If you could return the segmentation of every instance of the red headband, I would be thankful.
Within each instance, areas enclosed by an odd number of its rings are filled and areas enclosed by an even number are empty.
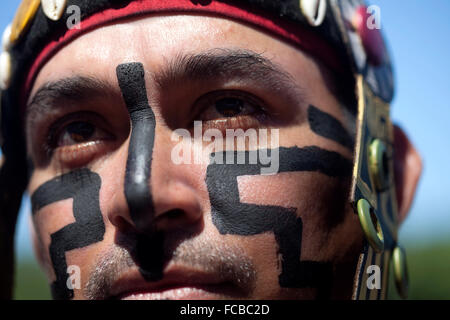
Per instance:
[[[56,52],[79,36],[106,24],[127,18],[147,15],[153,13],[206,13],[229,18],[259,27],[286,40],[297,45],[317,58],[336,71],[342,72],[342,68],[334,49],[326,42],[313,33],[297,23],[291,23],[282,19],[270,16],[265,12],[258,10],[248,11],[242,8],[221,2],[213,1],[209,5],[195,4],[189,0],[167,0],[163,1],[155,0],[139,0],[132,1],[125,7],[118,9],[111,8],[97,13],[87,18],[81,22],[81,29],[68,29],[66,33],[58,40],[50,42],[36,58],[27,76],[24,89],[26,94],[23,97],[27,96],[38,73],[43,66]]]

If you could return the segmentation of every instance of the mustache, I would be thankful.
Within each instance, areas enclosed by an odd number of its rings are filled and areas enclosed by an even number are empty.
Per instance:
[[[210,274],[216,277],[221,282],[227,282],[239,289],[243,296],[249,296],[254,289],[257,275],[255,267],[252,261],[244,252],[241,248],[234,245],[228,244],[221,242],[214,243],[204,238],[197,237],[185,240],[177,245],[173,250],[166,250],[165,255],[165,265],[172,263],[200,272]],[[112,289],[115,282],[132,269],[140,269],[139,261],[137,261],[133,251],[138,247],[142,247],[142,244],[138,244],[139,239],[136,237],[126,239],[126,245],[116,243],[112,245],[104,252],[99,257],[89,275],[89,278],[83,288],[83,293],[86,298],[90,300],[102,300],[110,298]],[[150,249],[147,254],[152,254]],[[149,280],[143,275],[143,279]]]

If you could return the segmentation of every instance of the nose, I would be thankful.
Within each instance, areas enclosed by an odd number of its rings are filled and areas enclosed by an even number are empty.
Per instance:
[[[196,227],[201,220],[202,216],[202,209],[196,193],[192,188],[181,181],[172,181],[159,182],[157,189],[160,189],[153,193],[154,204],[154,210],[153,221],[149,221],[152,225],[154,229],[165,231],[175,230],[181,228],[185,230]],[[147,225],[142,225],[144,230],[148,229]]]
[[[190,174],[185,172],[170,161],[170,148],[161,146],[167,146],[163,133],[155,140],[156,123],[155,116],[149,104],[145,84],[145,74],[142,64],[138,63],[118,65],[117,76],[126,106],[130,115],[131,123],[131,133],[129,139],[125,174],[124,179],[124,199],[129,210],[117,210],[123,206],[119,203],[109,216],[109,220],[117,227],[127,229],[132,228],[141,233],[145,233],[160,229],[167,230],[173,228],[186,227],[198,221],[202,215],[201,207],[196,193],[185,174]],[[155,145],[161,143],[158,154],[154,153]]]
[[[194,230],[201,226],[203,215],[203,209],[201,198],[193,180],[197,179],[188,168],[176,167],[158,157],[153,160],[152,176],[146,187],[142,185],[135,185],[127,188],[125,179],[114,186],[117,190],[107,206],[107,217],[111,224],[118,230],[123,233],[149,234],[156,231],[167,232],[182,229],[187,231]]]
[[[137,188],[131,190],[137,192],[126,197],[124,193],[114,198],[114,203],[108,213],[108,218],[112,225],[122,232],[126,233],[130,232],[142,234],[148,234],[155,231],[167,232],[178,229],[188,230],[197,228],[200,223],[203,216],[201,203],[196,190],[186,182],[181,179],[177,179],[176,174],[171,175],[166,172],[161,172],[161,174],[155,174],[151,181],[152,189],[152,197],[150,202],[148,195],[144,193],[145,189],[137,190]]]

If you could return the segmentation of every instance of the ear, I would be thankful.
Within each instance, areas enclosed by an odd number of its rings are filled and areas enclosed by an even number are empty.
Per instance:
[[[394,171],[399,219],[400,223],[404,221],[412,204],[420,176],[422,172],[422,160],[419,154],[412,144],[403,130],[398,126],[394,124]]]

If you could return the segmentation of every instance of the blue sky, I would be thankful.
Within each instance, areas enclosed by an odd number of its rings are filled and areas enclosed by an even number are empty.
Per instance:
[[[405,129],[422,155],[424,162],[424,173],[418,189],[417,197],[408,219],[400,231],[401,239],[407,242],[425,242],[438,238],[450,239],[450,211],[447,201],[450,197],[450,144],[448,140],[450,136],[450,104],[448,96],[450,92],[450,20],[447,16],[450,12],[450,0],[431,0],[427,1],[413,0],[373,0],[372,3],[381,7],[382,27],[389,41],[396,71],[397,94],[392,106],[392,118]]]
[[[392,114],[394,121],[404,128],[423,156],[425,168],[418,190],[417,196],[408,219],[401,229],[400,240],[409,247],[422,245],[439,240],[450,240],[450,210],[447,202],[450,198],[450,122],[450,105],[448,96],[450,92],[450,18],[450,1],[446,0],[371,0],[372,4],[380,5],[382,28],[388,39],[395,67],[397,89]],[[24,201],[19,221],[17,236],[19,258],[31,253],[28,223],[30,206],[28,201]],[[3,30],[12,19],[20,0],[9,0],[1,2],[0,19],[0,30]]]

